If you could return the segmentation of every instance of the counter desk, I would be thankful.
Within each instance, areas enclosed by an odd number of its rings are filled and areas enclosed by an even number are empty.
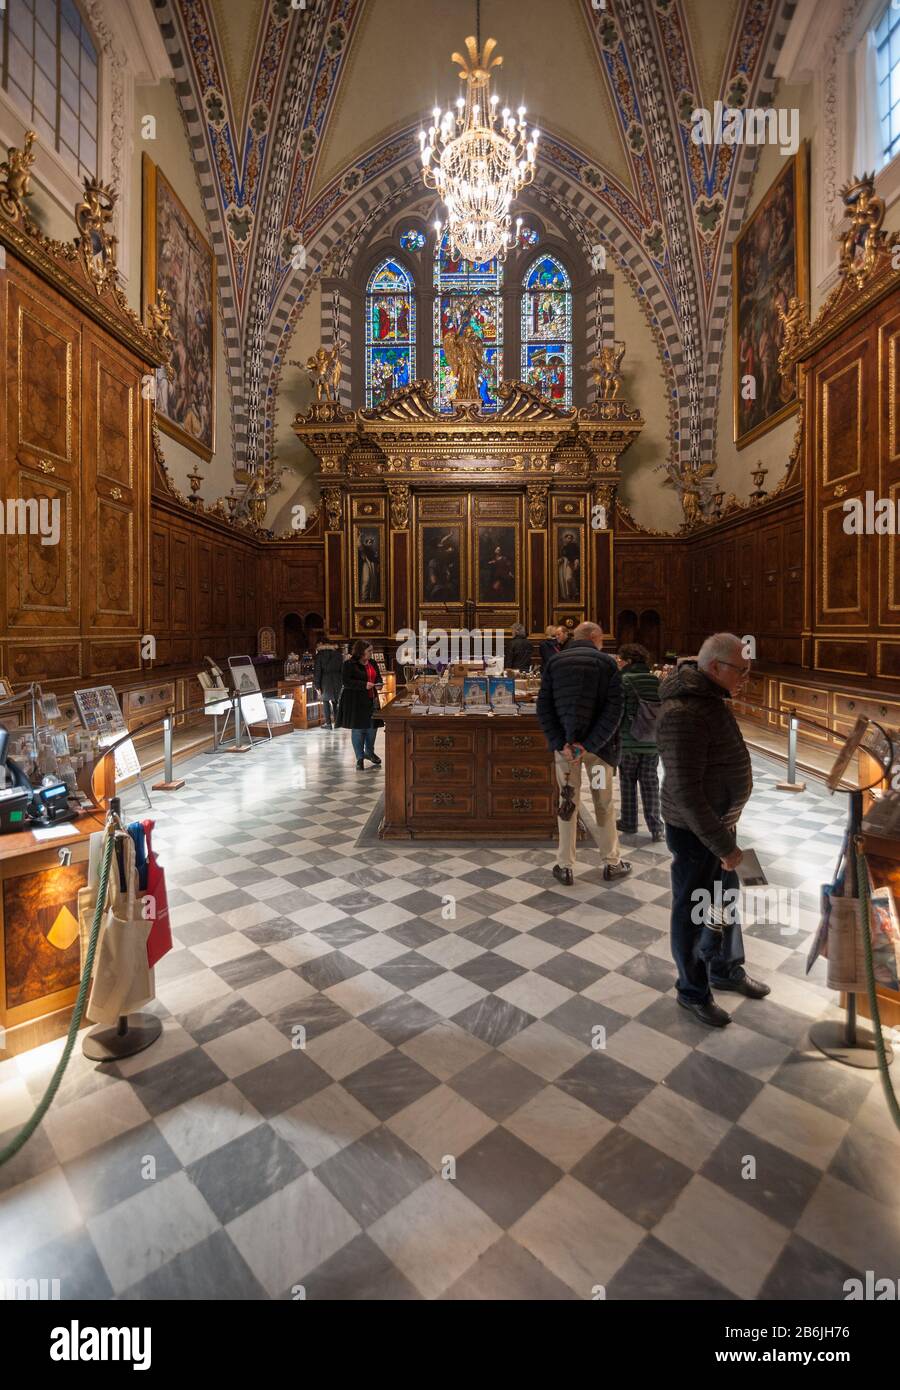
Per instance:
[[[385,731],[385,811],[379,834],[385,839],[514,840],[556,840],[558,792],[552,757],[534,714],[414,714],[410,700],[400,697],[381,710]]]

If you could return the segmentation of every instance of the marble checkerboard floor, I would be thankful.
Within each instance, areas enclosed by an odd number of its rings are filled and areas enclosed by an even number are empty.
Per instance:
[[[776,792],[777,768],[759,761],[742,839],[757,848],[773,882],[801,889],[801,929],[790,937],[764,924],[746,930],[749,969],[773,987],[765,1002],[720,995],[735,1021],[723,1032],[705,1030],[676,1006],[667,940],[668,852],[644,834],[626,840],[634,876],[605,886],[596,850],[583,851],[575,886],[564,890],[551,878],[552,849],[356,845],[383,787],[381,771],[356,772],[347,734],[314,730],[259,747],[249,756],[195,759],[182,792],[156,795],[157,843],[167,869],[177,945],[156,972],[164,1035],[150,1050],[113,1067],[97,1068],[77,1052],[41,1130],[0,1174],[0,1277],[60,1278],[62,1298],[269,1299],[548,1299],[633,1298],[839,1299],[850,1275],[900,1276],[900,1144],[876,1076],[826,1061],[806,1040],[810,1022],[836,1012],[819,963],[809,978],[804,968],[818,885],[834,864],[846,802],[812,788],[799,797]],[[28,1116],[60,1053],[62,1040],[0,1064],[0,1146]],[[456,918],[444,919],[444,896],[456,898]]]

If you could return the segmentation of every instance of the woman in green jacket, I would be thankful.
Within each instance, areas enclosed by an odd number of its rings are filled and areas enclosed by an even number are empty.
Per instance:
[[[660,793],[658,773],[659,756],[655,740],[644,736],[643,741],[632,734],[632,725],[641,699],[657,707],[659,702],[659,680],[649,670],[650,653],[642,646],[634,642],[621,646],[617,655],[621,670],[625,702],[621,728],[622,751],[619,763],[621,802],[621,818],[616,824],[620,832],[637,834],[637,786],[640,785],[644,818],[654,842],[662,841],[664,832],[660,809]]]

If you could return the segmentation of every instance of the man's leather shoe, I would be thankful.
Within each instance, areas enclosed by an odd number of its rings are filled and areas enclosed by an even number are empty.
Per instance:
[[[679,997],[677,1002],[682,1007],[693,1014],[700,1022],[711,1027],[724,1027],[732,1021],[729,1014],[711,999],[704,1003],[694,1003],[683,1000]]]
[[[769,986],[746,975],[734,980],[710,980],[711,987],[716,990],[735,992],[741,993],[749,998],[760,999],[770,994],[771,990]]]
[[[573,872],[571,868],[554,865],[552,871],[554,877],[561,883],[568,886],[572,886],[574,882]]]
[[[612,882],[628,876],[632,870],[632,865],[629,861],[620,860],[618,864],[612,865],[608,864],[603,867],[603,879],[607,882]]]

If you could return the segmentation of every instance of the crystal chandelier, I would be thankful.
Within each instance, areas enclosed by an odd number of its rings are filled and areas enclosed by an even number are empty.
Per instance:
[[[419,130],[424,185],[438,191],[446,206],[449,245],[456,255],[478,264],[503,256],[516,239],[511,230],[510,208],[515,195],[533,179],[539,130],[527,131],[524,105],[514,115],[507,107],[498,115],[498,97],[489,93],[490,70],[502,64],[501,56],[495,54],[496,40],[488,37],[481,52],[479,35],[466,38],[466,56],[454,52],[451,60],[460,66],[460,79],[466,81],[466,95],[458,98],[455,112],[434,107],[429,131]]]

